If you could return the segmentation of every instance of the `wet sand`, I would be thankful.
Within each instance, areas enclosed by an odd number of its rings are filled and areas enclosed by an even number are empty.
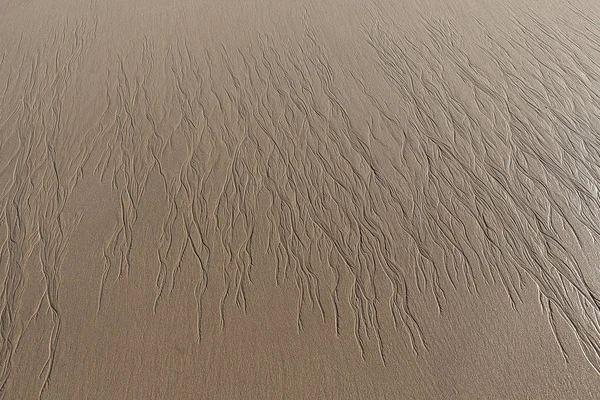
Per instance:
[[[590,1],[476,2],[357,0],[330,2],[253,0],[249,1],[26,1],[0,0],[0,399],[596,399],[600,388],[600,65],[600,8]]]

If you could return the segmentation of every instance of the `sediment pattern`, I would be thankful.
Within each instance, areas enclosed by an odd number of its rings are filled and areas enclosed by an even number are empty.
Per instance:
[[[138,269],[155,276],[153,311],[156,315],[177,289],[178,276],[185,265],[192,265],[198,346],[202,346],[204,297],[210,285],[223,285],[218,304],[222,330],[226,328],[229,311],[235,306],[246,312],[256,270],[271,269],[272,284],[294,283],[298,330],[301,334],[306,313],[316,313],[338,336],[345,306],[350,307],[358,349],[364,358],[368,341],[374,340],[383,364],[387,353],[380,327],[382,318],[392,318],[396,328],[404,330],[415,354],[429,347],[413,304],[423,297],[433,297],[438,313],[444,313],[447,292],[464,287],[475,297],[484,285],[501,285],[511,306],[517,310],[525,285],[534,283],[539,291],[539,301],[566,361],[570,358],[556,324],[568,323],[592,366],[600,372],[600,294],[589,271],[597,272],[597,261],[585,251],[600,238],[600,108],[600,32],[587,14],[573,8],[579,24],[560,22],[551,29],[543,18],[524,11],[502,30],[479,24],[477,33],[484,39],[473,47],[451,20],[426,22],[417,30],[402,29],[384,17],[361,27],[361,37],[371,54],[371,74],[386,82],[389,93],[379,94],[363,71],[339,65],[316,29],[305,23],[303,34],[283,47],[273,35],[257,34],[248,47],[205,47],[183,38],[165,48],[148,37],[108,52],[98,75],[104,76],[97,114],[84,119],[71,86],[97,37],[97,20],[67,20],[42,47],[23,42],[17,68],[0,62],[3,95],[0,104],[0,266],[2,285],[0,300],[0,384],[3,389],[13,375],[12,361],[22,335],[39,313],[51,316],[47,356],[39,374],[44,378],[40,398],[51,383],[55,356],[61,344],[61,268],[69,241],[83,215],[66,211],[71,195],[83,179],[109,184],[119,204],[111,235],[101,238],[103,268],[96,296],[97,312],[102,313],[105,296]],[[138,263],[133,255],[139,216],[151,179],[157,180],[166,212],[159,216],[159,234],[143,237],[154,264]],[[40,269],[44,285],[32,314],[23,307],[23,296],[35,268]],[[256,262],[259,247],[275,259],[274,266]]]

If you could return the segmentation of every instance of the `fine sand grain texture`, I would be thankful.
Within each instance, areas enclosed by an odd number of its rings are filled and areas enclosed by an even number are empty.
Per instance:
[[[0,0],[0,399],[563,399],[599,399],[600,385],[600,7],[594,1],[354,0],[145,0]]]

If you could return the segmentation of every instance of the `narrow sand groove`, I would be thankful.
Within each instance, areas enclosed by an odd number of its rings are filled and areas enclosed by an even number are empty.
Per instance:
[[[329,398],[593,398],[600,381],[600,283],[596,245],[600,238],[600,27],[582,5],[554,6],[556,14],[507,4],[497,7],[498,23],[485,20],[481,9],[470,15],[417,8],[407,3],[403,21],[387,2],[349,4],[336,26],[328,13],[341,13],[339,4],[274,7],[262,23],[246,4],[224,4],[218,12],[205,4],[107,4],[97,1],[59,17],[12,4],[0,16],[0,91],[0,381],[0,398],[199,398]],[[9,18],[29,20],[33,34],[15,25]],[[513,392],[499,376],[522,383]],[[545,375],[550,389],[531,385]],[[481,374],[481,387],[472,383],[472,370]],[[219,390],[213,383],[225,379],[229,383]],[[523,350],[538,339],[539,348]],[[519,366],[531,375],[521,378]]]
[[[147,81],[153,66],[152,55],[149,49],[144,46],[139,62],[127,62],[125,56],[118,56],[118,68],[114,71],[109,71],[109,77],[116,75],[116,86],[106,94],[113,100],[115,109],[111,113],[111,124],[106,127],[107,132],[102,135],[108,137],[101,163],[97,167],[102,169],[102,177],[111,172],[111,182],[114,189],[120,191],[121,215],[119,225],[104,250],[105,268],[102,286],[113,265],[118,269],[117,279],[128,273],[131,267],[131,254],[133,231],[137,216],[137,210],[150,172],[157,162],[152,150],[153,128],[147,107],[149,99]],[[131,72],[128,66],[132,64],[137,67]]]
[[[197,303],[198,319],[198,340],[201,339],[202,298],[207,284],[207,268],[210,258],[210,251],[206,237],[209,230],[208,205],[205,196],[205,183],[214,165],[206,165],[211,159],[211,150],[214,146],[214,136],[208,123],[207,106],[204,102],[208,95],[208,87],[211,78],[210,71],[204,71],[199,67],[199,63],[190,53],[187,45],[179,47],[177,55],[170,51],[168,59],[171,64],[170,68],[177,90],[177,101],[180,106],[179,122],[175,132],[183,137],[186,154],[179,169],[176,173],[165,178],[165,182],[169,203],[169,210],[160,239],[159,256],[160,267],[157,279],[157,295],[155,305],[155,312],[160,300],[167,290],[170,295],[174,290],[176,277],[181,268],[186,251],[191,251],[198,266],[199,276],[194,291]],[[176,235],[177,225],[186,233],[180,237]]]
[[[582,249],[581,236],[587,233],[595,243],[598,232],[591,215],[598,215],[597,168],[593,122],[588,105],[579,113],[575,104],[582,96],[595,97],[592,87],[582,80],[565,80],[562,76],[583,76],[591,61],[583,59],[571,59],[548,65],[540,61],[557,53],[568,54],[560,39],[560,33],[549,36],[544,23],[536,20],[531,24],[517,23],[525,39],[506,44],[497,42],[490,34],[486,51],[497,70],[489,74],[475,67],[461,47],[451,27],[427,26],[433,50],[423,51],[422,37],[419,51],[406,51],[385,32],[370,32],[369,38],[381,61],[381,67],[414,112],[416,123],[412,132],[424,134],[419,138],[422,158],[436,155],[436,159],[428,162],[428,181],[423,189],[426,209],[418,210],[429,219],[430,230],[419,228],[419,232],[428,232],[449,254],[443,259],[446,264],[456,249],[468,268],[490,268],[491,280],[500,279],[513,303],[519,299],[524,272],[536,282],[540,290],[542,306],[553,323],[557,311],[573,328],[590,362],[598,369],[598,293],[587,281],[572,250]],[[481,250],[471,247],[476,241],[451,238],[448,228],[453,223],[464,225],[471,215],[472,226],[480,229],[474,236],[485,238]],[[473,94],[473,107],[468,107],[469,102],[452,99],[455,92],[446,82],[464,83],[468,87],[458,92]],[[509,53],[515,49],[529,61],[518,70],[507,62],[518,57]],[[423,66],[442,66],[440,59],[449,61],[442,70],[423,71]],[[447,218],[455,218],[441,226],[440,208],[447,210]],[[471,188],[456,188],[456,173]],[[477,258],[467,259],[466,252],[477,253]],[[462,82],[449,78],[455,72]],[[491,83],[491,77],[500,77],[500,81]],[[448,151],[452,149],[465,148],[460,152]],[[547,81],[556,84],[547,88]]]
[[[85,154],[72,144],[81,144],[81,140],[74,142],[66,137],[65,126],[72,126],[71,110],[66,107],[64,98],[72,76],[89,41],[93,40],[94,29],[85,20],[65,27],[65,31],[54,34],[49,49],[40,49],[33,59],[23,59],[16,86],[22,86],[23,98],[16,121],[11,114],[6,124],[7,134],[2,148],[12,150],[10,141],[14,138],[19,142],[3,173],[10,173],[13,178],[3,197],[2,218],[7,233],[2,249],[3,280],[2,301],[2,372],[0,379],[3,388],[9,378],[13,353],[19,345],[21,335],[38,313],[49,310],[52,320],[47,359],[40,373],[44,378],[44,389],[49,382],[57,349],[61,323],[59,295],[59,273],[70,231],[77,222],[65,217],[64,212],[67,200],[81,176],[81,168]],[[45,287],[34,315],[27,320],[20,312],[20,307],[26,268],[31,258],[35,258],[37,252],[41,266]],[[69,27],[74,31],[71,37]]]

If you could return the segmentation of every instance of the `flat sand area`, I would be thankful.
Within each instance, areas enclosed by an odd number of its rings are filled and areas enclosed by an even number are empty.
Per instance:
[[[0,399],[112,400],[261,399],[475,399],[598,399],[600,391],[600,4],[590,0],[451,0],[0,0]]]

